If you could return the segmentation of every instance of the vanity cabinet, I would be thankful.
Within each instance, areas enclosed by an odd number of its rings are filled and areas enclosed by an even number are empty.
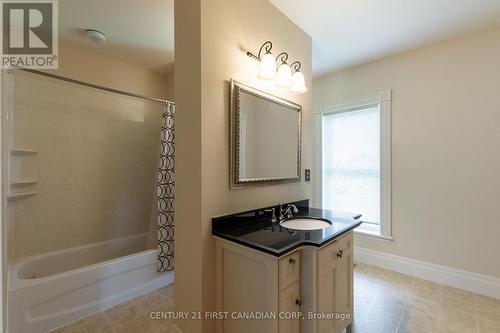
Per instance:
[[[317,333],[334,333],[341,332],[344,328],[348,327],[348,333],[351,329],[352,319],[347,319],[352,317],[353,309],[353,261],[352,234],[341,238],[337,241],[319,250],[317,258],[318,263],[317,278],[317,312],[337,314],[341,316],[346,316],[346,320],[318,320],[317,325]]]
[[[279,285],[280,291],[283,290],[292,284],[299,281],[300,277],[300,252],[296,251],[290,254],[279,260]]]
[[[353,236],[351,231],[321,247],[303,246],[281,257],[276,256],[216,237],[217,263],[217,311],[230,313],[228,319],[217,321],[217,333],[300,333],[339,333],[346,328],[351,332],[353,306]],[[277,318],[244,319],[235,319],[232,314],[240,312],[243,316],[246,313],[275,314]],[[332,316],[338,314],[348,317],[333,319],[309,319],[309,313],[317,315],[324,314]],[[300,313],[306,318],[292,317]]]
[[[301,308],[300,279],[300,251],[296,251],[278,260],[279,284],[279,304],[278,308],[280,313],[301,313]],[[300,333],[300,319],[298,318],[285,318],[279,320],[279,332]]]
[[[301,303],[300,286],[298,281],[289,286],[285,290],[279,291],[279,311],[282,313],[291,313],[289,314],[298,313],[301,311]],[[301,321],[298,317],[295,318],[287,318],[279,319],[279,332],[294,333],[300,333]]]

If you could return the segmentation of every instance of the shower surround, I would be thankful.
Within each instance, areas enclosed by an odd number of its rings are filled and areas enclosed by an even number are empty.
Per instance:
[[[6,141],[8,188],[8,208],[6,212],[8,235],[7,244],[8,271],[7,292],[8,323],[10,332],[34,333],[51,330],[173,282],[173,272],[157,272],[160,255],[157,236],[157,207],[163,209],[161,203],[157,205],[157,179],[160,156],[159,147],[162,115],[165,111],[165,104],[141,98],[127,96],[26,72],[13,71],[6,75],[8,94]],[[169,240],[173,243],[173,233]]]
[[[15,260],[26,257],[148,232],[153,214],[152,203],[156,198],[155,192],[159,153],[160,124],[163,111],[163,104],[107,92],[15,70],[9,76],[13,91],[11,113],[9,150],[27,150],[30,154],[12,154],[9,169],[11,183],[32,180],[33,184],[11,186],[11,194],[28,192],[37,193],[28,197],[14,198],[9,202],[9,228],[11,238],[8,257]]]

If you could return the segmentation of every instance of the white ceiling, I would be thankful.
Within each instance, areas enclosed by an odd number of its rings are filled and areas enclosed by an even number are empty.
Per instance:
[[[97,53],[164,74],[173,70],[174,52],[174,0],[64,0],[59,2],[59,28],[61,40],[70,42],[79,45]],[[85,38],[84,32],[86,28],[96,29],[106,34],[108,41],[104,44],[93,43]]]
[[[470,31],[480,29],[490,25],[500,24],[500,0],[268,0],[279,9],[313,38],[313,74],[318,75],[373,60],[402,51],[433,43],[437,41]],[[61,39],[84,47],[97,53],[161,73],[167,73],[173,70],[174,54],[174,0],[59,0],[59,26]],[[102,31],[107,35],[107,44],[98,44],[88,41],[83,34],[86,27]]]
[[[500,23],[500,0],[269,0],[280,10],[313,38],[313,71],[316,76],[332,71],[373,60],[402,51],[433,43],[437,41],[470,31],[480,29],[487,26]]]

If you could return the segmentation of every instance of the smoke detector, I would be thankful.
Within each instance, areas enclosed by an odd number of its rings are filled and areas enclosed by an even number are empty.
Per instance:
[[[85,32],[85,36],[90,40],[97,43],[105,43],[106,41],[106,35],[103,33],[97,30],[93,29],[86,29]]]

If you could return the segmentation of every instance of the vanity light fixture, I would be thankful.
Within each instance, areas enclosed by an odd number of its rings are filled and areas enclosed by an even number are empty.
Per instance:
[[[272,55],[271,50],[273,46],[271,41],[266,41],[259,49],[258,56],[249,51],[247,53],[248,56],[260,62],[258,77],[265,80],[275,80],[275,85],[278,87],[287,89],[294,94],[302,94],[307,92],[307,87],[305,83],[305,79],[303,74],[300,70],[302,64],[298,61],[294,61],[290,66],[287,62],[289,57],[287,53],[285,52],[280,53],[276,58]],[[280,63],[278,69],[276,69],[276,63],[279,59]],[[292,75],[292,67],[294,71]]]
[[[276,86],[282,88],[291,88],[293,84],[292,78],[292,74],[290,66],[288,65],[286,61],[288,60],[288,55],[286,52],[282,52],[277,58],[281,61],[281,65],[278,68],[278,74],[277,79],[275,83]]]
[[[266,41],[260,48],[257,56],[250,52],[246,52],[248,56],[260,61],[259,73],[258,74],[259,78],[266,80],[272,80],[276,78],[276,62],[274,57],[271,52],[272,47],[272,43],[270,41]],[[265,51],[265,55],[261,55],[263,50]]]
[[[289,91],[294,94],[302,94],[307,92],[307,87],[305,84],[305,80],[304,76],[300,70],[301,66],[300,62],[297,61],[293,63],[292,62],[291,67],[293,67],[295,71],[292,76],[293,85],[292,86]]]

